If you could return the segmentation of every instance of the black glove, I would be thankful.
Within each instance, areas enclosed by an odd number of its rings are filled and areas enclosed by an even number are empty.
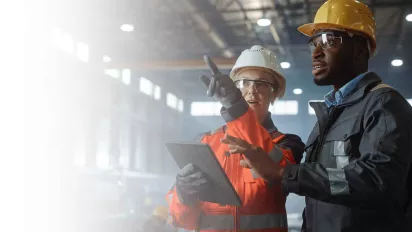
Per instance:
[[[192,164],[188,164],[180,170],[176,177],[176,189],[179,199],[182,203],[190,206],[194,204],[198,201],[199,197],[207,193],[207,191],[211,189],[211,182],[207,175],[203,172],[196,166]]]
[[[238,102],[244,100],[240,90],[236,86],[229,76],[221,73],[214,62],[209,57],[205,55],[204,58],[206,64],[207,64],[213,75],[211,79],[203,74],[200,78],[201,82],[208,88],[207,95],[210,97],[214,96],[226,109]]]

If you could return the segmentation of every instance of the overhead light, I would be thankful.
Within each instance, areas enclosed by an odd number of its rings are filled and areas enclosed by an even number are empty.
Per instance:
[[[286,69],[290,68],[290,66],[291,66],[289,62],[281,62],[280,64],[281,68]]]
[[[122,31],[129,32],[130,32],[134,30],[134,26],[130,24],[124,24],[123,25],[122,24],[120,28]]]
[[[105,55],[104,55],[102,59],[104,63],[105,61],[106,63],[111,61],[111,58],[109,56]]]
[[[297,95],[299,95],[303,93],[303,90],[299,88],[295,88],[294,90],[293,88],[293,93]]]
[[[122,82],[127,85],[130,85],[131,79],[131,70],[129,69],[123,69],[122,72]]]
[[[259,26],[265,27],[270,25],[271,24],[271,20],[264,18],[262,18],[258,20],[257,23]]]
[[[403,61],[400,59],[394,59],[393,61],[392,59],[391,65],[395,67],[398,67],[403,65]]]
[[[89,60],[89,46],[86,44],[82,42],[77,42],[76,50],[76,54],[79,60],[80,60],[84,62],[88,62]]]
[[[412,22],[412,14],[408,14],[405,18],[407,21]]]

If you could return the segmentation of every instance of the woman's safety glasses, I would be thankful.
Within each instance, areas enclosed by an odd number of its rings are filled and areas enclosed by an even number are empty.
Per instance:
[[[235,83],[236,87],[240,89],[242,91],[248,90],[253,86],[255,87],[257,91],[265,91],[269,90],[273,92],[275,87],[273,84],[266,81],[259,80],[243,79],[239,79],[241,80],[236,80]]]
[[[351,38],[349,37],[344,35],[344,33],[339,33],[339,35],[333,32],[322,32],[310,38],[309,43],[310,51],[313,53],[316,48],[320,45],[322,49],[326,50],[327,49],[341,45],[343,42],[343,38]]]

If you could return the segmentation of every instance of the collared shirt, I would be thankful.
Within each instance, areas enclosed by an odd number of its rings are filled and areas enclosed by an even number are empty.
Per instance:
[[[338,90],[337,91],[333,90],[326,94],[324,97],[325,102],[328,107],[335,106],[342,104],[343,101],[345,97],[349,95],[356,87],[359,82],[365,75],[369,73],[370,72],[366,72],[359,75],[350,81]]]

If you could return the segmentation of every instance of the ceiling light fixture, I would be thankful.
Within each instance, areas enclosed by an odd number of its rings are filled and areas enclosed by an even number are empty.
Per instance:
[[[293,88],[293,92],[295,95],[299,95],[303,93],[303,90],[299,88],[295,88],[294,90]]]
[[[405,18],[408,22],[412,22],[412,14],[408,14]]]
[[[120,29],[125,32],[132,32],[134,30],[134,26],[130,24],[125,24],[121,25]]]
[[[258,20],[257,23],[259,26],[264,27],[269,26],[271,24],[271,20],[264,18],[262,18]]]
[[[391,65],[395,67],[398,67],[403,65],[403,61],[400,59],[394,59],[393,61],[392,59]]]
[[[291,66],[289,62],[281,62],[280,64],[281,68],[286,69],[290,68],[290,66]]]

